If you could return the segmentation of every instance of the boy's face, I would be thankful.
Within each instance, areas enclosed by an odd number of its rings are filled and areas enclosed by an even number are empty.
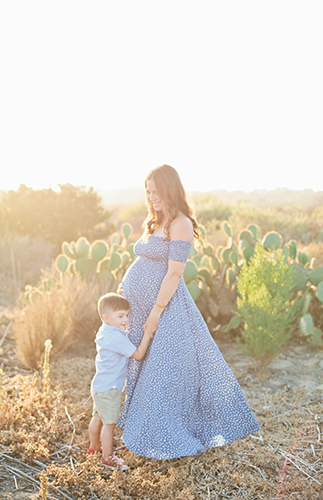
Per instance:
[[[129,311],[127,310],[119,310],[115,311],[111,310],[108,313],[103,315],[102,318],[105,323],[116,327],[125,331],[128,325],[129,321]]]

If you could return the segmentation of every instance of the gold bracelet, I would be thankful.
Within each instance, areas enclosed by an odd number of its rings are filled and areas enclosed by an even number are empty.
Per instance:
[[[155,305],[157,305],[159,307],[164,309],[164,307],[165,309],[167,305],[159,304],[161,303],[156,302]]]

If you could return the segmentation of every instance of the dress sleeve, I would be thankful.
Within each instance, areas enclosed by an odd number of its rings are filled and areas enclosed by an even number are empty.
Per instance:
[[[189,241],[183,240],[170,240],[169,253],[169,259],[179,261],[183,263],[187,261],[190,251],[191,247],[191,243]]]

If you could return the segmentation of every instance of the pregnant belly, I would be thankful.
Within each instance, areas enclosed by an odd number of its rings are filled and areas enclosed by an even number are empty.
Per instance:
[[[125,298],[129,301],[132,307],[136,304],[141,305],[141,307],[149,307],[151,308],[156,300],[162,281],[167,271],[167,265],[162,262],[157,262],[147,258],[138,257],[128,269],[122,280]]]

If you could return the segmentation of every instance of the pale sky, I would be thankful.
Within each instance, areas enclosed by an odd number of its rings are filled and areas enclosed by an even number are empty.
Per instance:
[[[167,163],[177,169],[187,190],[209,191],[214,189],[241,190],[287,188],[323,190],[323,0],[253,0],[162,0],[97,0],[13,1],[0,2],[0,170],[0,190],[15,189],[22,183],[35,189],[69,183],[104,189],[125,188],[142,186],[145,175],[153,167]]]

